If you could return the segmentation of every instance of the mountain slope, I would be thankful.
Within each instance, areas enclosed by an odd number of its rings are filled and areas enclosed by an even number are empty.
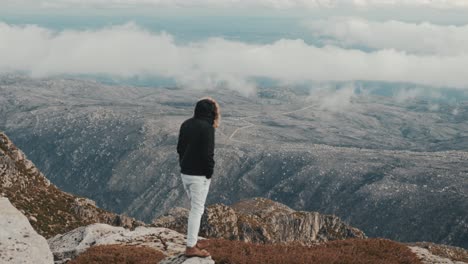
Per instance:
[[[106,223],[131,227],[142,224],[128,217],[114,214],[103,210],[96,207],[93,201],[66,193],[60,190],[54,185],[50,183],[31,161],[27,159],[22,151],[18,149],[4,133],[0,131],[0,192],[1,196],[7,197],[14,206],[27,216],[34,229],[40,234],[46,237],[50,237],[60,233],[66,232],[80,226],[96,222]]]

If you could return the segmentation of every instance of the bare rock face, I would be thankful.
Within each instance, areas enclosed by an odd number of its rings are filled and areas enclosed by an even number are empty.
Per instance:
[[[7,197],[15,207],[19,209],[29,219],[31,224],[38,233],[46,237],[50,237],[57,234],[66,232],[83,225],[99,222],[131,228],[144,224],[134,219],[105,211],[96,207],[94,201],[84,198],[80,198],[64,192],[60,190],[47,179],[30,160],[28,160],[22,151],[18,149],[4,133],[0,131],[0,195]]]
[[[337,217],[332,215],[322,215],[316,212],[296,211],[282,204],[263,198],[255,198],[253,199],[245,200],[230,206],[219,204],[212,205],[206,208],[203,216],[200,230],[200,234],[205,237],[216,238],[234,239],[248,242],[271,243],[297,242],[308,245],[332,240],[352,238],[366,238],[365,234],[361,231],[346,224]],[[188,214],[188,210],[184,210],[178,209],[176,213],[170,210],[167,214],[157,219],[152,223],[156,226],[167,227],[182,232],[186,232],[186,227]]]
[[[160,251],[167,256],[173,256],[184,252],[185,248],[186,237],[178,232],[166,228],[146,227],[137,227],[134,231],[121,227],[117,227],[104,224],[92,224],[92,225],[80,227],[62,235],[58,235],[48,240],[49,245],[54,255],[56,263],[63,263],[74,258],[92,246],[116,244],[120,245],[137,246],[146,246]]]
[[[45,238],[39,235],[32,227],[25,216],[12,205],[7,198],[0,198],[0,263],[8,263],[12,264],[21,263],[29,263],[46,264],[53,263],[53,257]]]
[[[166,227],[176,230],[181,233],[187,233],[187,225],[189,210],[185,208],[179,207],[174,207],[169,210],[166,214],[154,220],[153,223],[155,226]]]
[[[242,239],[246,241],[252,241],[242,234],[244,234],[242,229],[243,225],[242,219],[239,219],[239,215],[231,207],[221,204],[215,204],[205,209],[205,212],[202,218],[201,230],[201,234],[206,237],[222,238],[231,239]],[[249,234],[256,234],[253,232]]]

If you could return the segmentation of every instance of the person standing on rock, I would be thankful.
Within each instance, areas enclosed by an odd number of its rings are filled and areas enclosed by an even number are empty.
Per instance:
[[[203,248],[207,248],[207,240],[197,241],[200,227],[201,218],[205,207],[205,203],[212,177],[215,163],[214,158],[215,136],[215,128],[219,127],[220,117],[220,109],[218,103],[213,99],[209,97],[205,97],[197,102],[194,111],[194,116],[186,120],[182,123],[180,128],[177,146],[177,152],[179,156],[179,161],[181,176],[184,188],[189,198],[191,205],[188,221],[187,230],[187,238],[185,255],[188,257],[207,257],[211,254]]]

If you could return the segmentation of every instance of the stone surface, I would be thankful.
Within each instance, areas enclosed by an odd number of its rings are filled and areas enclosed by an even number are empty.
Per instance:
[[[263,198],[255,198],[242,201],[231,206],[227,206],[222,204],[216,204],[207,207],[202,218],[200,231],[200,235],[211,238],[217,238],[234,239],[249,242],[274,243],[291,242],[298,242],[308,245],[332,240],[352,238],[366,238],[365,234],[361,231],[346,224],[337,217],[332,215],[323,215],[316,212],[295,211],[283,204],[279,203]],[[182,232],[186,232],[188,210],[179,208],[169,211],[169,213],[157,219],[152,223],[156,226],[167,227]]]
[[[48,264],[53,263],[53,257],[45,238],[39,235],[32,227],[25,216],[11,204],[7,198],[0,197],[0,263],[17,264]]]
[[[183,254],[179,254],[179,255],[168,257],[167,258],[162,260],[159,264],[215,264],[214,260],[210,257],[204,258],[194,257],[188,258]]]
[[[415,253],[416,253],[423,263],[424,264],[466,264],[466,262],[458,261],[453,261],[447,258],[446,258],[432,254],[429,250],[420,247],[410,246],[409,248]]]
[[[117,227],[104,224],[93,224],[86,226],[80,227],[62,235],[58,235],[48,240],[49,244],[57,263],[61,263],[74,258],[92,246],[113,244],[145,246],[156,249],[169,256],[184,252],[185,248],[186,237],[178,232],[166,228],[146,227],[137,227],[134,231],[121,227]]]
[[[468,249],[441,244],[436,244],[429,242],[416,242],[414,243],[410,243],[407,245],[414,247],[425,249],[427,250],[432,254],[440,257],[449,259],[453,261],[468,262]]]

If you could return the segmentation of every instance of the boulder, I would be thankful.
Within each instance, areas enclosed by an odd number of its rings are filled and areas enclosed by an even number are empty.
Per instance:
[[[0,263],[8,263],[13,264],[18,263],[24,263],[47,264],[53,263],[53,256],[45,238],[41,236],[34,230],[26,217],[18,210],[13,206],[7,198],[0,197]]]

